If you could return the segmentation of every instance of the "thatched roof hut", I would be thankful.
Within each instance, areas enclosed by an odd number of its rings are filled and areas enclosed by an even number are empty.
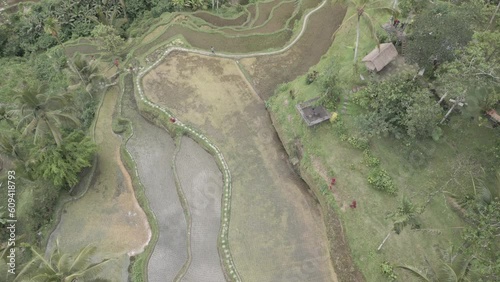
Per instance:
[[[398,53],[395,47],[392,43],[384,43],[380,44],[379,48],[376,48],[373,50],[366,56],[362,60],[370,71],[376,70],[377,72],[381,70],[388,64],[397,57]]]

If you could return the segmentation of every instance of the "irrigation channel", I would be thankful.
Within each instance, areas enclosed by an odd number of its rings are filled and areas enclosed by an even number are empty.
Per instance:
[[[58,237],[64,250],[75,250],[87,243],[95,242],[104,249],[114,246],[113,250],[103,251],[98,255],[118,257],[109,268],[107,278],[113,281],[127,281],[127,256],[140,252],[152,237],[144,215],[137,205],[129,176],[118,153],[121,142],[125,144],[126,153],[132,157],[136,170],[131,176],[140,180],[158,225],[158,234],[147,265],[147,281],[337,281],[319,205],[308,194],[306,185],[290,168],[287,156],[270,120],[264,101],[278,84],[293,79],[318,62],[332,43],[334,30],[341,24],[345,11],[326,0],[304,14],[300,32],[284,47],[275,51],[234,54],[224,53],[222,48],[216,52],[191,42],[192,48],[170,47],[152,64],[143,68],[133,76],[126,74],[121,100],[118,93],[111,91],[104,98],[96,124],[96,141],[100,147],[98,166],[91,186],[83,197],[66,205],[60,224],[51,236],[51,246]],[[129,121],[133,134],[121,139],[110,130],[115,103],[120,104],[117,116]],[[277,65],[290,70],[271,77],[264,72]],[[272,17],[272,11],[280,9],[292,16],[286,3],[277,4],[265,17]],[[266,21],[258,18],[259,26],[264,27]],[[116,228],[121,219],[125,225]]]

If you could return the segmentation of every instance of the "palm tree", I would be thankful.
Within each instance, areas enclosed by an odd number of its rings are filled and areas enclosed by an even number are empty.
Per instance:
[[[34,133],[34,141],[35,143],[43,136],[49,132],[59,147],[62,139],[60,129],[61,125],[70,124],[75,126],[79,126],[79,121],[73,116],[62,111],[66,105],[69,98],[66,94],[54,95],[50,95],[43,93],[43,86],[35,87],[25,86],[19,94],[15,98],[19,100],[21,104],[20,108],[11,112],[21,117],[17,126],[18,130],[22,130],[23,136]]]
[[[47,259],[32,247],[28,246],[32,251],[35,257],[25,265],[14,281],[26,281],[27,277],[31,281],[57,281],[66,282],[89,281],[95,281],[102,271],[106,263],[110,261],[110,259],[106,259],[96,263],[91,263],[91,258],[95,255],[97,248],[89,245],[81,249],[76,255],[72,256],[66,254],[62,254],[56,240],[56,247],[51,256]]]
[[[396,14],[396,10],[388,6],[382,6],[387,2],[380,0],[344,0],[349,6],[353,7],[357,11],[354,14],[345,20],[344,19],[343,25],[353,19],[356,19],[356,36],[354,56],[354,64],[358,63],[357,62],[358,51],[360,34],[360,25],[362,21],[367,26],[370,31],[371,37],[378,42],[378,38],[376,34],[375,29],[374,21],[372,17],[368,12],[374,11],[380,11],[385,12],[389,14]]]
[[[71,86],[74,87],[83,86],[87,93],[88,93],[92,99],[93,97],[91,93],[94,86],[94,82],[101,80],[103,77],[99,74],[99,70],[95,59],[88,61],[84,58],[77,52],[72,60],[68,60],[68,64],[69,68],[79,82],[75,85]]]
[[[396,212],[390,213],[387,217],[392,218],[393,222],[393,228],[384,239],[382,243],[379,246],[377,250],[380,250],[394,230],[395,234],[400,234],[405,227],[409,225],[414,229],[418,229],[420,227],[420,223],[418,217],[418,215],[423,212],[417,209],[413,204],[410,199],[405,196],[402,197],[401,203]]]
[[[57,40],[60,45],[61,42],[59,36],[60,26],[58,21],[57,18],[51,17],[49,17],[45,20],[44,25],[44,31],[52,36]]]
[[[441,258],[432,263],[425,259],[427,266],[426,271],[422,271],[416,267],[408,265],[401,265],[397,267],[405,270],[424,281],[433,282],[449,281],[456,282],[461,282],[470,281],[466,276],[468,276],[472,261],[476,258],[474,256],[468,257],[454,251],[452,246],[449,249],[441,252]]]
[[[4,121],[12,128],[14,128],[15,127],[13,121],[12,122],[12,117],[10,111],[8,111],[6,106],[2,104],[0,104],[0,122],[3,121]]]

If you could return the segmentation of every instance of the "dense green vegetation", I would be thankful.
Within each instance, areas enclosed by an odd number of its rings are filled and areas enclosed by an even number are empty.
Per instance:
[[[402,0],[398,2],[401,13],[390,13],[394,1],[351,1],[351,11],[345,19],[357,18],[358,21],[339,30],[329,56],[316,67],[320,78],[305,86],[303,78],[279,87],[276,94],[269,102],[271,110],[276,116],[285,146],[292,154],[297,151],[297,139],[303,144],[301,165],[305,174],[313,176],[320,191],[344,221],[352,250],[358,265],[369,281],[408,279],[414,274],[426,281],[447,281],[455,276],[457,280],[496,281],[500,279],[500,228],[499,219],[500,187],[498,153],[500,141],[500,132],[496,122],[488,121],[486,111],[493,109],[500,110],[500,61],[499,23],[496,19],[498,1],[460,1],[455,3]],[[352,49],[366,55],[377,43],[376,37],[396,44],[398,51],[403,52],[407,64],[394,64],[391,69],[379,75],[369,74],[355,57],[356,68],[352,68]],[[330,124],[323,124],[311,129],[306,127],[297,119],[294,107],[282,106],[292,99],[299,102],[319,96],[324,98],[319,101],[338,115]],[[354,230],[379,230],[380,222],[391,222],[394,232],[402,235],[381,237],[379,242]],[[385,24],[391,15],[405,23],[403,40],[377,26]],[[318,176],[321,172],[318,166],[332,175],[345,180],[332,193],[325,187],[329,181]],[[342,213],[345,198],[358,200],[366,205],[368,210]],[[334,98],[326,99],[328,92],[324,82],[331,79],[336,89]],[[438,234],[448,234],[425,239],[413,230]],[[419,247],[405,247],[409,236]],[[435,201],[437,197],[445,199],[445,208]],[[465,226],[453,231],[457,225],[454,216]],[[462,107],[449,99],[464,102]],[[347,47],[344,42],[352,42],[355,35],[355,42]],[[448,222],[441,222],[442,217],[450,218]],[[366,9],[377,12],[367,15]],[[359,80],[360,73],[366,80]]]

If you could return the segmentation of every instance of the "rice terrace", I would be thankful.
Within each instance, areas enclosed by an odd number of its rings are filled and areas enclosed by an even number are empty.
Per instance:
[[[51,0],[29,1],[6,0],[0,3],[0,98],[0,281],[101,281],[120,282],[318,281],[500,281],[500,119],[500,51],[500,24],[497,19],[498,1],[478,1],[417,3],[407,0],[183,0],[161,1],[137,0]]]

